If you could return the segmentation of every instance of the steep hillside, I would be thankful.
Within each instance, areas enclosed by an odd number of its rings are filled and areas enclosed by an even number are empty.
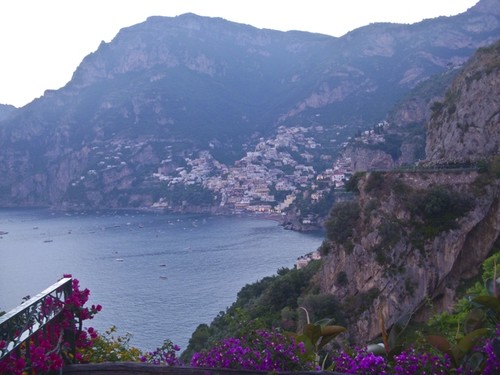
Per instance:
[[[426,162],[430,164],[474,162],[500,153],[500,41],[491,46],[480,49],[448,91],[443,101],[434,103],[432,116],[427,128]]]
[[[438,311],[450,308],[461,280],[475,276],[483,260],[490,252],[500,233],[500,183],[498,178],[475,172],[449,172],[394,173],[370,172],[359,181],[360,196],[356,201],[336,205],[326,225],[328,233],[321,250],[325,256],[320,276],[321,290],[332,294],[338,298],[346,312],[351,339],[360,342],[372,339],[380,334],[379,310],[383,313],[388,326],[406,314],[425,319],[429,300]]]
[[[500,94],[498,59],[500,55],[499,43],[480,49],[453,82],[444,102],[435,109],[430,122],[427,140],[427,164],[439,165],[441,169],[421,169],[411,172],[373,172],[357,175],[350,183],[359,193],[355,201],[335,205],[326,224],[327,238],[322,246],[324,261],[320,276],[321,289],[338,297],[348,315],[351,339],[359,342],[371,339],[380,334],[379,311],[389,325],[406,314],[420,320],[427,316],[430,301],[438,311],[451,308],[460,282],[476,275],[482,262],[491,251],[500,234],[500,157],[498,147],[500,128],[498,99]],[[443,169],[443,165],[479,162],[480,168]]]

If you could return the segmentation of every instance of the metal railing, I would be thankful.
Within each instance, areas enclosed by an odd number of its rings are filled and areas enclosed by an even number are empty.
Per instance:
[[[54,331],[47,329],[52,321],[61,313],[64,307],[64,301],[72,294],[72,279],[67,277],[60,280],[35,296],[24,302],[19,306],[0,317],[0,346],[0,360],[7,356],[13,352],[20,352],[24,350],[27,358],[30,358],[30,341],[32,338],[36,341],[38,337],[37,333],[41,333],[52,342],[60,341],[62,338],[53,337]],[[71,338],[64,338],[66,342],[75,341]]]

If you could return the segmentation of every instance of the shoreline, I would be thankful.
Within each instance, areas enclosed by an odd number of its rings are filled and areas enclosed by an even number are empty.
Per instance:
[[[267,220],[275,222],[286,230],[290,230],[303,233],[308,232],[321,232],[322,228],[310,227],[304,227],[301,223],[297,222],[292,225],[286,220],[286,216],[281,214],[262,213],[254,212],[237,212],[227,209],[220,209],[217,207],[212,207],[188,206],[172,208],[158,207],[79,207],[70,207],[62,205],[50,206],[52,205],[38,205],[36,206],[2,206],[0,209],[13,209],[17,210],[32,209],[46,209],[54,212],[69,213],[83,213],[114,212],[135,213],[170,214],[205,215],[235,217],[252,218]]]

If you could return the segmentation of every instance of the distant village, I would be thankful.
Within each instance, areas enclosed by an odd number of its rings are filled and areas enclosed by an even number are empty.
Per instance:
[[[253,142],[254,146],[246,146],[247,150],[244,156],[229,166],[220,162],[213,157],[211,150],[216,146],[209,144],[206,150],[194,152],[187,157],[182,158],[172,150],[170,145],[162,144],[164,159],[158,159],[153,171],[146,175],[142,186],[146,189],[150,188],[159,189],[160,193],[158,198],[150,203],[153,209],[169,210],[177,208],[168,195],[163,193],[176,188],[191,187],[205,192],[207,197],[215,199],[207,203],[219,211],[227,213],[256,214],[279,216],[284,216],[294,202],[301,200],[310,205],[319,204],[335,189],[342,189],[354,172],[352,159],[341,154],[349,142],[338,143],[337,139],[347,139],[351,142],[370,144],[384,142],[384,131],[389,125],[385,122],[374,126],[373,130],[360,131],[353,137],[345,136],[353,129],[346,125],[336,125],[326,128],[322,126],[300,127],[278,127],[275,135],[270,138],[261,138]],[[129,186],[131,182],[126,171],[136,169],[142,160],[151,160],[155,157],[152,152],[153,147],[151,141],[130,143],[116,142],[112,147],[104,148],[97,143],[88,149],[95,161],[95,166],[71,184],[74,191],[90,194],[98,194],[99,184],[105,183],[112,186],[110,181],[119,181],[120,185]],[[316,225],[314,215],[301,215],[301,225]],[[193,205],[187,198],[185,205]]]
[[[174,175],[160,167],[154,177],[170,185],[176,184],[189,185],[198,184],[212,191],[220,197],[220,206],[236,213],[245,213],[281,214],[296,200],[298,192],[309,190],[311,201],[318,201],[333,188],[341,188],[352,174],[350,167],[351,161],[348,157],[332,160],[331,167],[318,172],[311,163],[314,157],[313,153],[320,149],[320,144],[307,134],[311,128],[280,126],[274,138],[259,141],[253,150],[247,152],[245,156],[229,167],[220,163],[212,157],[209,151],[201,151],[196,159],[186,159],[187,166],[179,168]],[[153,207],[168,207],[168,202],[161,198]],[[321,127],[316,127],[315,132],[321,131]],[[165,160],[163,164],[168,164],[170,160]],[[331,158],[330,154],[321,156]]]

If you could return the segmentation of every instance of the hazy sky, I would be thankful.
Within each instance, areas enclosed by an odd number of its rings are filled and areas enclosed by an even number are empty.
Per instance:
[[[101,41],[109,42],[123,28],[145,21],[147,17],[155,15],[174,16],[189,12],[204,16],[221,17],[231,21],[248,24],[260,28],[266,28],[284,31],[297,30],[322,33],[334,36],[341,36],[353,29],[375,22],[415,23],[423,19],[462,13],[475,4],[479,0],[7,0],[0,2],[0,103],[22,106],[41,96],[46,89],[58,89],[66,84],[83,58],[96,50]]]

